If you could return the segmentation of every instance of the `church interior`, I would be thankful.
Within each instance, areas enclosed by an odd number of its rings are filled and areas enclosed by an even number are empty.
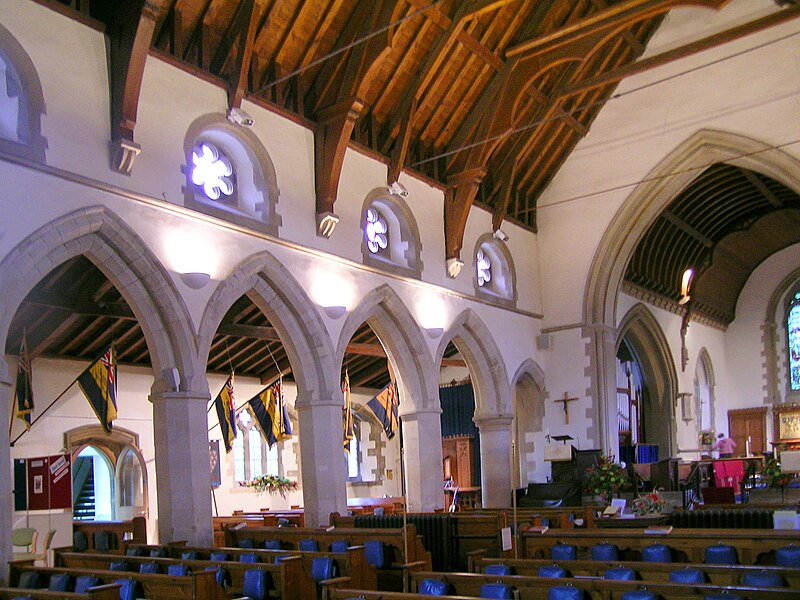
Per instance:
[[[702,569],[698,595],[760,598],[800,588],[800,239],[800,2],[782,0],[0,0],[0,344],[0,401],[10,424],[0,428],[0,597],[16,598],[56,583],[48,568],[107,570],[99,551],[133,561],[151,551],[158,570],[119,590],[120,599],[185,593],[147,587],[177,564],[235,596],[259,598],[247,578],[271,576],[274,598],[416,598],[425,594],[494,597],[602,598],[626,600],[683,597],[682,583],[644,568],[655,531],[670,546],[672,562],[719,564],[712,541],[733,550],[742,569],[757,564],[788,588],[770,592],[757,576]],[[636,579],[659,581],[644,596],[632,581],[607,588],[595,562],[597,545],[615,546],[605,561],[635,561]],[[256,547],[257,576],[233,565],[226,584],[218,560],[199,550],[225,546],[234,558]],[[555,558],[575,561],[568,570],[584,579],[549,588],[536,581]],[[373,563],[374,537],[381,530],[390,559]],[[280,567],[268,542],[301,557]],[[30,584],[35,564],[45,579]],[[177,543],[196,554],[182,558]]]

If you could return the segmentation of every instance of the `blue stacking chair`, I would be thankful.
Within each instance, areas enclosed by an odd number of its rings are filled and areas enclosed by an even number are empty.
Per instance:
[[[267,600],[269,593],[269,588],[270,580],[267,572],[261,569],[249,569],[244,572],[243,579],[243,595],[248,597],[252,600]]]
[[[636,571],[628,567],[613,567],[605,570],[603,578],[607,580],[618,580],[631,581],[636,579]]]
[[[487,565],[484,570],[484,573],[490,575],[498,575],[503,576],[512,574],[512,570],[510,566],[502,564],[493,564],[491,565]]]
[[[210,561],[216,561],[223,562],[228,561],[229,557],[228,553],[223,551],[214,551],[210,553]]]
[[[281,544],[280,540],[272,539],[270,540],[265,540],[263,545],[264,549],[273,550],[281,550]]]
[[[734,565],[738,563],[736,550],[733,546],[720,543],[718,544],[707,547],[704,552],[705,564],[730,565]]]
[[[480,598],[499,599],[513,599],[513,591],[510,585],[499,583],[489,583],[481,586],[479,596]]]
[[[109,566],[109,570],[114,571],[128,571],[129,567],[128,563],[124,561],[112,561]]]
[[[420,582],[417,593],[423,595],[443,596],[449,594],[449,584],[443,581],[435,579],[425,579]]]
[[[16,587],[26,589],[35,589],[39,587],[39,581],[40,577],[38,571],[25,571],[20,574],[18,582]]]
[[[364,542],[365,550],[365,556],[368,563],[378,569],[383,568],[385,561],[384,542],[379,540],[368,540]]]
[[[153,558],[167,558],[167,552],[166,548],[158,547],[159,548],[154,548],[150,550],[149,556]]]
[[[254,547],[254,540],[251,538],[243,538],[238,541],[238,547],[244,549],[253,549]]]
[[[75,531],[73,534],[73,551],[80,552],[88,550],[88,538],[85,532],[81,531]]]
[[[167,567],[167,574],[171,576],[185,576],[189,575],[190,571],[188,566],[183,564],[172,564]]]
[[[113,532],[105,531],[98,531],[93,534],[94,548],[96,552],[106,552],[115,548],[116,546],[116,536]]]
[[[672,557],[670,548],[664,544],[656,543],[657,544],[652,544],[642,549],[641,558],[643,562],[672,562]]]
[[[782,576],[776,573],[764,571],[760,571],[758,572],[749,572],[744,574],[742,578],[742,585],[757,587],[775,587],[773,588],[785,587],[786,584]]]
[[[65,573],[57,573],[52,575],[51,575],[48,587],[48,591],[63,592],[69,592],[72,587],[72,576]]]
[[[656,595],[652,592],[645,590],[634,590],[625,592],[620,595],[620,600],[656,600]]]
[[[259,562],[258,556],[254,553],[242,553],[239,557],[239,562],[246,563],[255,563]]]
[[[745,599],[741,596],[724,592],[723,593],[713,594],[709,594],[704,596],[704,600],[743,600]]]
[[[227,570],[219,566],[210,566],[203,569],[206,571],[215,571],[215,580],[223,589],[227,589],[231,584],[231,580],[230,575]]]
[[[784,567],[800,568],[800,546],[796,545],[792,545],[778,548],[775,553],[776,559],[776,565]]]
[[[551,547],[550,555],[553,560],[577,560],[577,548],[575,545],[563,544],[559,543]]]
[[[121,600],[135,600],[144,597],[140,583],[134,579],[131,578],[117,579],[115,583],[120,584],[119,596]]]
[[[537,571],[537,576],[540,577],[557,578],[561,578],[570,577],[570,573],[565,569],[557,565],[547,565],[545,566],[540,566]]]
[[[33,596],[27,595],[25,596],[17,596],[11,599],[14,600],[33,600],[32,597]],[[355,600],[361,600],[359,599],[352,599]]]
[[[569,585],[567,586],[557,586],[551,587],[548,591],[548,600],[582,600],[584,595],[582,589]]]
[[[331,543],[330,548],[331,552],[342,553],[347,552],[349,547],[349,543],[345,540],[336,540]]]
[[[312,578],[318,583],[336,577],[336,564],[332,557],[317,557],[312,560],[311,572]]]
[[[675,583],[706,583],[706,577],[704,573],[697,569],[686,568],[672,571],[669,574],[669,581]]]
[[[141,563],[139,567],[139,572],[149,574],[155,574],[159,572],[158,564],[151,562],[146,563]]]
[[[144,552],[143,548],[139,547],[127,547],[125,553],[126,556],[134,557],[138,557],[143,556]]]
[[[181,553],[181,559],[184,560],[196,560],[197,558],[197,552],[192,550],[193,551],[186,551]]]
[[[74,592],[80,594],[85,594],[89,588],[94,587],[100,585],[100,581],[97,577],[90,575],[81,575],[76,578],[74,588]]]
[[[298,549],[302,551],[308,551],[315,552],[319,551],[319,547],[317,539],[304,539],[299,541],[298,545]]]
[[[616,545],[608,543],[603,543],[601,544],[597,544],[592,547],[591,552],[592,560],[599,561],[614,561],[618,560],[619,553]]]

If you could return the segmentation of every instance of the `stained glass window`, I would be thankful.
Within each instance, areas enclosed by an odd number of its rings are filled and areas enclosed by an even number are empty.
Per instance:
[[[376,254],[386,249],[388,245],[388,228],[386,222],[382,216],[374,207],[367,208],[365,220],[365,236],[368,248],[371,253]]]
[[[482,249],[479,249],[476,258],[476,274],[479,286],[483,286],[492,280],[491,269],[492,265],[489,256],[486,255]]]
[[[797,292],[789,307],[789,312],[787,322],[787,331],[789,358],[790,385],[792,391],[800,391],[800,292]]]
[[[229,196],[233,194],[234,188],[232,180],[233,168],[229,159],[212,143],[204,141],[195,148],[192,155],[193,166],[192,171],[192,182],[203,190],[204,194],[211,200],[218,200],[222,194]]]

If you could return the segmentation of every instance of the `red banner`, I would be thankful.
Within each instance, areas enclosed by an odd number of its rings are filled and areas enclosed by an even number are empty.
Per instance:
[[[71,460],[69,455],[54,455],[49,457],[29,458],[27,460],[28,510],[63,509],[72,507],[72,491]]]

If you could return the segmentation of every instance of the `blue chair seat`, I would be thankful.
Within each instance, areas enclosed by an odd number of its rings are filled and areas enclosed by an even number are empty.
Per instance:
[[[707,564],[730,565],[738,564],[736,549],[730,545],[720,543],[706,548],[704,553],[705,563]]]
[[[221,551],[215,551],[210,553],[210,561],[217,561],[224,562],[229,560],[229,556],[227,552]]]
[[[345,540],[336,540],[331,543],[330,548],[331,552],[342,553],[347,552],[349,547],[349,543]]]
[[[124,561],[112,561],[109,566],[109,570],[114,571],[128,571],[129,567],[128,563]]]
[[[746,586],[761,587],[772,587],[776,588],[785,587],[786,584],[782,576],[776,573],[764,571],[757,572],[753,572],[745,573],[742,578],[742,585]]]
[[[513,599],[513,591],[510,585],[498,583],[489,583],[481,586],[479,596],[480,598],[501,599]]]
[[[116,540],[116,534],[109,531],[98,531],[93,534],[94,550],[98,552],[106,552],[110,550],[116,549],[117,545]]]
[[[210,566],[203,569],[206,571],[215,571],[215,580],[223,589],[227,589],[231,584],[231,580],[230,575],[227,570],[217,566]]]
[[[157,564],[152,562],[146,563],[141,563],[139,567],[139,572],[144,573],[155,574],[159,572],[159,568]]]
[[[131,578],[117,579],[115,583],[120,584],[119,596],[121,600],[135,600],[143,597],[142,587],[139,582]]]
[[[570,573],[565,569],[557,565],[546,565],[538,568],[537,572],[537,576],[541,577],[556,578],[562,578],[569,577]]]
[[[144,552],[143,548],[139,547],[127,547],[125,553],[126,556],[134,557],[138,557],[143,556]]]
[[[800,546],[796,545],[791,545],[777,549],[775,553],[777,566],[787,567],[800,568]]]
[[[302,551],[306,551],[315,552],[319,551],[319,547],[317,539],[304,539],[299,541],[298,545],[298,549]]]
[[[704,573],[697,569],[686,568],[672,571],[669,574],[669,581],[676,583],[706,583],[706,577]]]
[[[554,560],[576,560],[577,556],[577,547],[574,545],[564,544],[558,543],[551,548],[550,557]]]
[[[166,548],[158,547],[159,548],[154,548],[150,550],[149,556],[153,558],[167,558],[167,552]]]
[[[620,595],[620,600],[656,600],[657,596],[652,592],[645,590],[634,590],[625,592]]]
[[[642,562],[672,562],[672,557],[670,548],[663,544],[658,543],[656,544],[652,544],[642,549],[641,558]]]
[[[268,573],[261,569],[249,569],[244,572],[243,579],[243,595],[248,597],[252,600],[266,600],[269,595],[269,591],[271,580]]]
[[[181,553],[181,559],[184,560],[196,560],[197,558],[197,552],[195,551],[186,551]]]
[[[384,567],[386,561],[383,541],[377,540],[368,540],[364,542],[365,550],[365,556],[368,563],[378,569],[380,569]]]
[[[74,592],[77,593],[82,594],[86,593],[89,588],[97,586],[100,584],[100,580],[96,577],[91,575],[81,575],[76,578],[74,588]]]
[[[633,569],[626,567],[613,567],[605,570],[603,578],[607,580],[616,580],[631,581],[636,579],[636,573]]]
[[[69,592],[72,587],[72,575],[65,573],[57,573],[52,575],[51,575],[48,587],[48,591],[63,592]]]
[[[251,538],[243,538],[245,539],[240,539],[238,542],[238,547],[244,549],[253,549],[254,547],[254,540]]]
[[[188,566],[183,564],[171,564],[173,565],[168,565],[167,574],[171,576],[188,576],[190,571]]]
[[[40,574],[36,571],[25,571],[20,574],[16,587],[20,588],[29,589],[35,589],[39,587]]]
[[[583,596],[583,591],[579,588],[571,586],[555,586],[548,589],[548,600],[582,600]]]
[[[443,581],[435,579],[424,579],[419,584],[417,592],[419,594],[426,595],[443,596],[448,594],[449,590],[449,584]]]
[[[704,596],[704,600],[744,600],[744,598],[738,595],[725,593],[720,593],[716,594],[709,594]]]
[[[510,566],[502,564],[493,564],[491,565],[487,565],[484,569],[484,573],[490,575],[498,575],[503,576],[512,574],[512,569]]]
[[[592,560],[601,561],[617,561],[619,556],[618,548],[616,545],[609,543],[603,543],[601,544],[597,544],[591,548],[591,552]]]
[[[258,556],[254,553],[242,553],[239,557],[239,562],[246,563],[255,563],[259,562]]]
[[[88,538],[85,532],[81,531],[75,531],[73,534],[73,550],[77,552],[82,552],[88,550]]]
[[[317,583],[336,577],[336,564],[332,557],[317,557],[312,560],[312,565],[311,569],[312,577]]]
[[[264,549],[273,550],[281,550],[281,544],[280,540],[271,539],[269,540],[265,540],[263,545]]]

